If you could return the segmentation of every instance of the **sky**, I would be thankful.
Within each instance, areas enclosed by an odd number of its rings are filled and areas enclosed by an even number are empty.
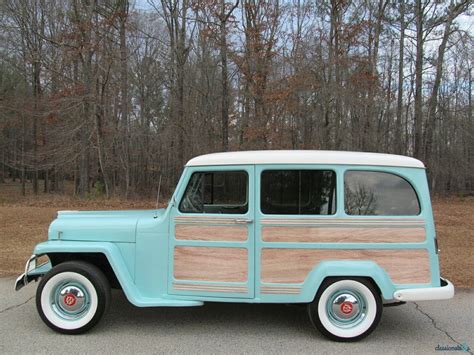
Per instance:
[[[464,14],[464,15],[459,16],[457,20],[456,21],[459,25],[461,29],[467,31],[472,34],[474,35],[474,17],[471,13],[471,15]],[[131,0],[132,6],[133,4],[136,9],[146,10],[148,10],[152,9],[151,5],[149,4],[149,0]],[[159,0],[152,0],[157,4],[159,4]],[[284,3],[285,0],[283,0]]]

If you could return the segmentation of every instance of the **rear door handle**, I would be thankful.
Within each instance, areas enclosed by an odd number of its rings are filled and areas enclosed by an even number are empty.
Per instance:
[[[236,219],[234,220],[236,224],[249,224],[253,222],[251,219]]]

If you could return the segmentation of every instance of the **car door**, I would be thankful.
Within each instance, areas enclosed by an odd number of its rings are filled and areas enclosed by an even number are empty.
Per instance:
[[[168,293],[178,295],[213,297],[254,298],[254,292],[254,170],[254,166],[219,166],[217,167],[187,167],[175,197],[175,202],[171,212],[169,254],[170,265],[168,281]]]

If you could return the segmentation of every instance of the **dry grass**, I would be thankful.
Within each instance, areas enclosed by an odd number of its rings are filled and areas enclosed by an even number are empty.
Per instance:
[[[111,199],[79,200],[69,196],[45,195],[21,197],[19,184],[0,184],[0,254],[2,262],[0,266],[0,275],[11,275],[20,273],[23,269],[25,260],[29,257],[35,244],[45,240],[49,224],[55,216],[56,210],[67,209],[78,209],[82,210],[93,209],[127,209],[154,208],[155,203],[150,200],[127,201],[118,199]],[[440,252],[441,274],[452,281],[457,287],[474,287],[474,261],[473,257],[474,243],[474,198],[436,198],[433,202]]]
[[[24,267],[25,260],[30,256],[35,245],[47,238],[48,226],[55,217],[57,210],[96,210],[119,209],[144,209],[155,208],[155,202],[151,200],[134,200],[106,199],[82,200],[66,195],[40,194],[36,196],[32,195],[31,191],[27,191],[27,196],[21,196],[21,186],[16,183],[0,184],[0,255],[1,259],[0,270],[0,275],[12,275],[20,273]]]

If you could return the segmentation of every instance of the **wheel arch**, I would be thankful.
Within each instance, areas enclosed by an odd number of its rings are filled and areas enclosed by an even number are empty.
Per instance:
[[[121,285],[105,254],[100,252],[82,253],[60,252],[52,252],[46,254],[51,262],[52,267],[58,265],[67,261],[82,261],[93,265],[103,272],[109,283],[112,288],[121,289]]]
[[[109,281],[112,287],[119,287],[123,290],[128,300],[134,304],[139,296],[131,274],[128,269],[118,247],[114,243],[106,242],[89,242],[67,241],[47,241],[36,246],[34,250],[34,254],[39,255],[47,255],[53,267],[67,261],[71,261],[78,260],[90,263],[98,267],[105,275]]]
[[[330,261],[322,262],[309,273],[302,288],[302,292],[307,300],[309,302],[313,301],[320,287],[326,279],[334,277],[361,277],[366,279],[373,283],[373,284],[385,300],[393,299],[393,295],[395,288],[393,283],[387,273],[378,265],[374,262],[370,261],[346,261]]]

